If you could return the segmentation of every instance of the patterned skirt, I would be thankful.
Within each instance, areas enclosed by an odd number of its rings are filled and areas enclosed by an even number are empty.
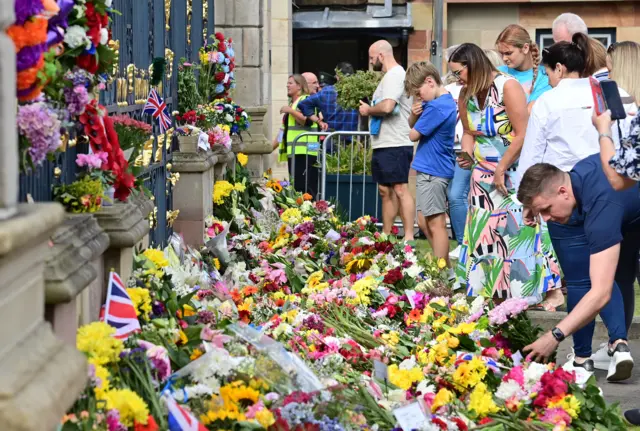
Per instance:
[[[495,189],[493,182],[496,163],[484,161],[474,166],[471,179],[469,199],[470,203],[460,257],[455,271],[457,288],[465,288],[469,296],[482,296],[499,298],[522,297],[535,297],[540,300],[544,292],[561,287],[561,273],[545,224],[534,227],[525,226],[522,219],[522,207],[515,197],[516,193],[512,180],[515,173],[514,167],[507,172],[506,184],[509,194],[505,196]]]

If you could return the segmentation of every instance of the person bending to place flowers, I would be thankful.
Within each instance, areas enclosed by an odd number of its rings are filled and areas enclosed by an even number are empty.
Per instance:
[[[418,219],[418,224],[429,240],[436,258],[443,259],[448,263],[449,242],[446,223],[447,186],[453,176],[455,163],[453,146],[457,115],[456,105],[453,98],[443,86],[439,73],[431,63],[419,62],[413,64],[407,71],[405,78],[405,91],[408,96],[414,96],[414,102],[408,124],[412,128],[409,134],[410,141],[419,141],[412,167],[417,173],[416,203]]]
[[[461,167],[473,170],[470,187],[470,206],[465,229],[464,242],[456,270],[457,286],[466,287],[468,295],[480,295],[499,298],[526,297],[532,302],[539,301],[543,293],[560,287],[560,275],[546,238],[540,239],[542,233],[539,229],[525,226],[522,220],[522,206],[516,201],[513,178],[524,136],[528,116],[526,97],[521,85],[514,79],[499,72],[491,63],[481,48],[473,44],[467,43],[459,46],[449,57],[449,68],[465,85],[461,93],[458,105],[464,128],[462,150],[467,156],[457,158]]]
[[[518,169],[518,179],[530,166],[540,162],[550,163],[567,173],[581,160],[590,155],[598,153],[598,134],[591,124],[593,96],[589,77],[599,65],[593,65],[593,45],[587,36],[581,33],[575,33],[573,42],[558,42],[543,52],[542,61],[547,71],[552,89],[541,96],[532,109]],[[552,220],[547,224],[553,245],[563,271],[567,290],[567,304],[570,312],[591,289],[589,238],[585,231],[580,214],[576,214],[564,224]],[[592,342],[595,326],[595,320],[573,334],[574,350],[565,366],[567,370],[582,368],[591,374],[596,369],[609,370],[608,379],[618,380],[625,378],[625,368],[616,367],[608,351],[618,340],[627,338],[623,315],[613,302],[602,309],[600,314],[609,332],[609,345],[605,342],[592,356]],[[613,286],[615,296],[620,294],[618,286]],[[626,110],[636,110],[631,104]]]
[[[540,51],[537,44],[532,40],[527,30],[518,25],[514,24],[508,26],[501,32],[496,41],[496,46],[506,65],[498,67],[498,70],[512,76],[518,80],[522,86],[527,96],[528,110],[530,112],[533,105],[538,98],[545,92],[551,89],[545,70],[540,64]]]
[[[518,192],[518,198],[533,216],[561,224],[576,223],[584,229],[588,243],[590,288],[571,309],[570,313],[551,331],[546,333],[533,343],[523,349],[531,360],[546,360],[566,336],[574,334],[580,329],[590,324],[598,313],[608,304],[625,318],[622,324],[617,327],[608,326],[612,343],[610,351],[611,358],[608,380],[617,381],[629,378],[634,364],[627,342],[627,330],[630,326],[634,315],[634,285],[638,264],[638,253],[640,249],[640,203],[638,186],[622,191],[614,191],[605,176],[599,154],[593,154],[576,164],[570,172],[565,172],[556,166],[546,163],[539,163],[532,166],[524,173]],[[615,330],[619,332],[612,341],[611,332]],[[575,270],[573,265],[564,269],[568,272]],[[614,287],[617,282],[619,289]]]

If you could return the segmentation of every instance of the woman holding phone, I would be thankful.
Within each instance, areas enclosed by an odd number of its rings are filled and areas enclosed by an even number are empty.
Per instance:
[[[523,225],[521,206],[515,198],[514,176],[527,124],[527,100],[524,90],[517,80],[499,72],[479,46],[468,43],[459,46],[449,57],[449,69],[465,86],[461,92],[458,105],[464,131],[461,144],[462,153],[458,160],[459,166],[472,170],[470,186],[470,204],[462,248],[456,271],[457,284],[467,289],[467,294],[499,298],[520,297],[528,298],[532,303],[540,300],[544,292],[560,287],[560,273],[546,240],[539,241],[540,229]]]

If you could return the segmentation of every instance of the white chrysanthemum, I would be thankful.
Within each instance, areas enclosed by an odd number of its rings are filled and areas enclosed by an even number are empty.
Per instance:
[[[74,49],[83,46],[90,48],[91,46],[91,41],[87,36],[84,27],[76,25],[68,27],[65,33],[64,42],[72,49]]]
[[[107,29],[105,28],[101,28],[100,33],[100,43],[101,45],[105,45],[108,43],[109,39],[109,34]]]
[[[540,381],[541,378],[548,370],[547,366],[543,364],[532,362],[524,372],[525,382],[525,387],[528,389]]]
[[[525,391],[521,387],[518,382],[511,379],[501,383],[496,392],[496,397],[505,401],[515,397],[518,400],[525,397],[526,395]]]
[[[432,384],[431,385],[427,379],[423,379],[418,385],[416,389],[417,391],[423,395],[430,393],[434,393],[436,392],[436,388]]]
[[[399,369],[404,370],[410,370],[418,366],[414,356],[411,356],[411,357],[402,361],[399,365]]]
[[[484,307],[485,300],[483,296],[477,296],[472,303],[470,307],[469,314],[472,315],[482,311]]]

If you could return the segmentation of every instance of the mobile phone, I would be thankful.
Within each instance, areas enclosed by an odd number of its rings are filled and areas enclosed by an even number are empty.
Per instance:
[[[614,80],[607,80],[605,81],[601,81],[600,84],[604,98],[606,106],[611,112],[611,118],[614,120],[620,120],[626,118],[627,114],[624,108],[617,84]]]
[[[369,105],[370,105],[370,101],[368,97],[365,97],[361,99],[361,101]]]
[[[462,151],[459,153],[459,157],[467,161],[472,164],[476,163],[475,162],[474,158],[468,153],[466,151]]]

